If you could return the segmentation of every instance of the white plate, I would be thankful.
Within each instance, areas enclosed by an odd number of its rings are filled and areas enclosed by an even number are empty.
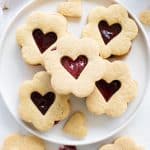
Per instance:
[[[148,41],[144,31],[141,25],[134,16],[133,17],[136,21],[139,26],[139,35],[133,43],[132,49],[128,56],[121,59],[125,62],[130,66],[133,78],[138,81],[139,87],[139,91],[138,96],[134,102],[130,104],[126,113],[122,117],[114,119],[104,116],[95,116],[88,112],[85,106],[85,101],[77,101],[72,99],[73,107],[74,105],[73,111],[78,110],[82,111],[86,114],[87,118],[89,131],[87,137],[83,140],[78,140],[67,137],[62,131],[62,128],[65,121],[61,122],[48,132],[46,133],[41,133],[35,130],[20,120],[17,109],[19,101],[18,95],[18,91],[21,84],[24,80],[32,79],[34,74],[43,69],[40,67],[33,67],[25,64],[21,56],[20,50],[16,42],[16,30],[20,25],[26,21],[26,17],[32,12],[36,10],[49,11],[55,12],[58,4],[61,0],[51,0],[49,1],[35,1],[31,2],[24,7],[13,19],[9,25],[5,33],[1,42],[1,61],[0,72],[1,76],[0,81],[0,90],[4,101],[10,112],[19,123],[32,133],[46,140],[57,143],[61,144],[72,145],[81,145],[88,144],[103,140],[108,138],[115,134],[125,127],[127,124],[134,116],[143,99],[144,99],[148,88],[149,78],[150,74],[149,73],[150,62],[149,64],[150,57]],[[84,0],[84,13],[81,21],[79,20],[75,21],[70,19],[69,26],[69,31],[73,33],[79,37],[83,28],[86,24],[87,16],[92,8],[98,5],[108,6],[113,3],[107,0]]]

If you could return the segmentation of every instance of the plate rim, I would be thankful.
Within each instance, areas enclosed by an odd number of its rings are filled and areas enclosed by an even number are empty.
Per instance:
[[[145,91],[142,95],[142,99],[139,103],[135,109],[135,110],[127,119],[122,125],[110,133],[108,134],[102,139],[97,138],[96,140],[87,142],[81,142],[80,140],[72,141],[72,143],[68,142],[64,143],[60,141],[56,141],[55,139],[49,139],[45,137],[42,135],[40,135],[36,132],[27,126],[22,121],[15,117],[9,108],[6,102],[5,101],[4,97],[2,93],[1,86],[0,87],[0,95],[2,100],[8,111],[17,123],[27,131],[32,134],[46,141],[51,142],[56,144],[69,145],[74,145],[81,146],[95,143],[105,141],[105,140],[110,138],[113,136],[114,136],[122,130],[133,120],[142,104],[146,99],[148,95],[148,90],[150,87],[150,77],[148,77],[148,79],[147,83],[145,87]],[[126,8],[131,17],[133,18],[136,23],[138,27],[141,31],[143,35],[143,37],[146,43],[146,46],[148,50],[148,55],[150,58],[150,48],[149,39],[147,34],[142,24],[141,23],[131,10],[130,10],[121,2],[117,0],[108,0],[114,3],[120,4],[125,8]],[[8,24],[5,29],[0,39],[0,48],[1,48],[7,32],[18,16],[35,2],[36,2],[35,0],[31,0],[26,3],[17,11],[16,12],[14,16],[8,22]],[[2,59],[1,59],[3,55],[3,50],[1,50],[0,53],[0,72],[1,70],[1,63]],[[149,67],[150,65],[150,60],[148,59],[147,63]],[[148,73],[150,74],[150,69],[148,69]]]

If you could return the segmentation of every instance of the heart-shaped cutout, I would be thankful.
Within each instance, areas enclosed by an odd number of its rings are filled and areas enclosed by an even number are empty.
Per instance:
[[[55,94],[51,92],[46,93],[43,97],[39,92],[34,91],[36,92],[32,92],[31,95],[31,99],[32,101],[36,106],[40,112],[41,112],[44,116],[48,110],[53,103],[54,103],[55,99]]]
[[[122,28],[120,24],[116,23],[110,26],[109,25],[106,21],[102,20],[104,21],[100,21],[98,25],[99,30],[102,36],[104,43],[107,44],[116,36],[121,32]]]
[[[35,29],[32,34],[35,41],[41,53],[42,53],[46,50],[57,41],[57,37],[56,33],[52,32],[50,32],[46,34],[45,34],[39,29]]]
[[[79,77],[81,73],[84,69],[86,66],[88,62],[88,60],[86,56],[82,55],[81,55],[79,56],[78,56],[76,60],[72,60],[70,57],[66,56],[62,57],[61,62],[61,63],[66,70],[76,79],[78,79],[78,77]]]
[[[111,83],[108,83],[104,80],[102,79],[96,82],[96,86],[99,90],[105,99],[107,103],[112,96],[114,94],[119,90],[121,86],[121,82],[117,80],[112,81]]]

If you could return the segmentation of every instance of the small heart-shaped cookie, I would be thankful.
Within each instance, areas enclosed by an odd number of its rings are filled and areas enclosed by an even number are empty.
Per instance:
[[[84,114],[80,112],[76,112],[76,114],[75,112],[67,122],[64,127],[64,129],[63,129],[66,134],[67,132],[67,134],[72,136],[73,137],[81,139],[84,138],[87,134],[86,120]]]
[[[65,16],[70,17],[81,17],[82,13],[82,4],[81,0],[67,0],[67,2],[61,2],[58,6],[58,12]]]
[[[150,10],[147,10],[143,11],[140,15],[140,20],[143,24],[148,25],[150,25]]]

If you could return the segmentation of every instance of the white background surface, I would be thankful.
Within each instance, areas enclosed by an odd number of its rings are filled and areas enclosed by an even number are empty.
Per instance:
[[[150,112],[150,100],[147,98],[143,103],[138,112],[134,120],[129,124],[127,128],[126,128],[120,133],[116,136],[123,135],[128,135],[132,137],[139,143],[144,146],[145,146],[145,149],[150,149],[150,116],[149,118]],[[12,133],[21,132],[19,133],[24,133],[23,129],[19,126],[17,124],[11,116],[4,105],[2,100],[1,99],[0,108],[0,143],[1,145],[4,139],[8,135]],[[12,17],[21,6],[29,0],[10,0],[11,4],[9,10],[5,11],[4,15],[1,17],[0,18],[0,31],[1,31],[0,35],[2,35],[3,32],[2,32],[5,28],[7,24]],[[135,14],[138,16],[141,11],[145,9],[150,9],[150,1],[148,0],[143,0],[139,1],[135,0],[118,0],[121,2],[130,10]],[[98,145],[98,144],[94,144],[94,145],[83,147],[80,149],[83,150],[83,149],[96,150]],[[146,30],[149,35],[148,35],[150,38],[150,27],[145,27]],[[51,149],[55,150],[52,148],[51,148]]]

